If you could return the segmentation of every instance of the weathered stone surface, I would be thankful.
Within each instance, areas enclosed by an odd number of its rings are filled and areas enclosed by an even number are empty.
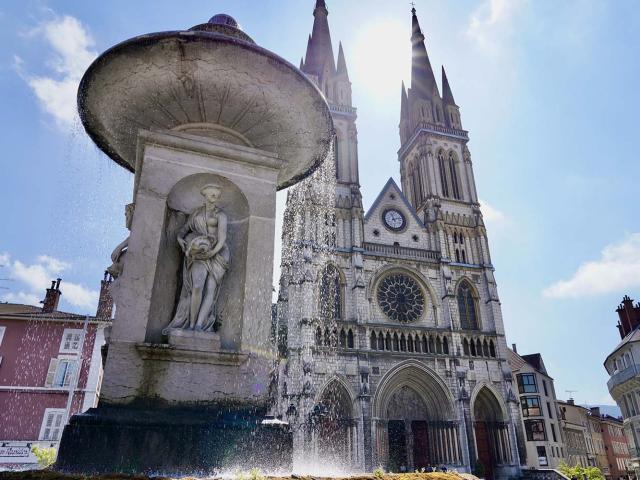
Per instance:
[[[276,181],[280,160],[272,154],[212,139],[179,132],[143,132],[140,137],[134,197],[136,204],[125,267],[119,280],[120,295],[100,399],[107,404],[126,404],[158,398],[169,404],[180,402],[214,404],[221,401],[258,403],[266,401],[273,347],[269,340]],[[200,189],[209,182],[221,185],[222,193],[218,203],[228,217],[228,242],[232,257],[218,298],[223,323],[218,332],[220,349],[244,354],[248,360],[233,368],[224,359],[218,367],[210,356],[205,362],[202,356],[179,354],[178,350],[202,350],[205,342],[185,342],[173,337],[171,354],[151,355],[149,349],[138,348],[142,344],[164,343],[162,332],[173,316],[182,268],[182,257],[175,233],[190,212],[201,203]],[[184,363],[186,358],[200,359],[185,372]]]
[[[198,31],[177,31],[150,34],[127,40],[106,51],[91,65],[81,82],[79,93],[79,108],[84,126],[96,144],[118,163],[132,171],[136,169],[136,137],[139,129],[150,127],[169,130],[190,125],[194,128],[203,125],[209,130],[216,128],[216,137],[228,141],[233,141],[278,155],[285,163],[278,174],[278,189],[291,185],[310,173],[327,155],[333,128],[328,107],[321,93],[303,73],[280,57],[249,42],[217,33]]]

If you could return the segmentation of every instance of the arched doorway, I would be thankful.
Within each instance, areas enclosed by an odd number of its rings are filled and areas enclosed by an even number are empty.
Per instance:
[[[324,390],[312,413],[312,417],[314,437],[314,442],[317,458],[321,461],[343,469],[348,469],[356,459],[356,423],[353,417],[352,399],[345,387],[338,381],[332,381]]]
[[[461,453],[458,432],[458,423],[454,416],[452,397],[446,386],[437,374],[421,363],[411,360],[397,366],[388,372],[381,381],[374,395],[373,412],[375,420],[375,461],[393,472],[411,471],[429,466],[456,466],[461,464]]]
[[[476,464],[471,467],[477,470],[479,462],[484,473],[484,479],[491,480],[495,478],[496,469],[511,462],[511,447],[509,438],[508,423],[500,402],[494,393],[484,385],[478,392],[474,399],[473,408],[474,428],[476,451]]]

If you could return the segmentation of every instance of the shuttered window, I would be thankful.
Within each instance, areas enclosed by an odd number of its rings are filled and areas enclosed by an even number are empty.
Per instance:
[[[67,387],[71,384],[75,377],[76,369],[76,361],[72,359],[62,358],[51,358],[44,386],[56,388]]]
[[[64,425],[64,419],[65,409],[49,409],[51,408],[45,410],[39,438],[39,440],[58,441],[60,439]]]
[[[80,351],[81,347],[82,339],[82,335],[83,331],[80,329],[64,329],[63,335],[60,347],[60,353],[76,353]]]

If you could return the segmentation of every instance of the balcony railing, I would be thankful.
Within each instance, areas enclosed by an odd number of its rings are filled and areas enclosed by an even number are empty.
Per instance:
[[[615,374],[608,380],[607,385],[610,392],[617,386],[629,380],[635,376],[640,372],[640,367],[636,364],[632,364],[632,365],[622,370]]]
[[[365,251],[365,255],[380,255],[405,259],[409,259],[421,261],[434,262],[440,262],[440,252],[436,251],[399,246],[397,245],[387,245],[367,242],[363,242],[363,246]]]

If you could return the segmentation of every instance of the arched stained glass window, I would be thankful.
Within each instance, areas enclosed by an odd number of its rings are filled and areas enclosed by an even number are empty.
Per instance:
[[[324,270],[322,276],[320,284],[320,317],[327,319],[337,319],[341,318],[341,306],[342,302],[341,293],[340,275],[337,268],[333,264],[329,264]]]
[[[475,300],[473,296],[471,287],[466,280],[459,284],[457,297],[461,329],[478,330],[478,322],[476,304]]]

